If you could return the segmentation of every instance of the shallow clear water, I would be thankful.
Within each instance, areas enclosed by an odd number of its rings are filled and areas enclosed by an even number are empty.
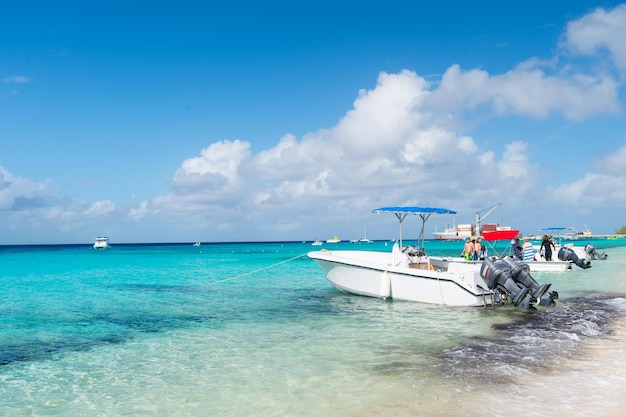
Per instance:
[[[557,307],[526,312],[513,308],[451,308],[361,297],[338,292],[326,281],[317,265],[303,254],[320,248],[306,243],[276,243],[181,245],[114,245],[110,250],[97,251],[81,246],[0,247],[0,281],[4,290],[0,311],[0,415],[23,416],[252,416],[322,416],[500,415],[504,416],[549,415],[596,416],[618,409],[624,399],[625,371],[626,247],[610,242],[607,261],[593,261],[592,269],[532,275],[540,282],[551,282],[560,295]],[[458,242],[426,242],[429,253],[455,254],[461,250]],[[357,245],[361,248],[391,250],[389,242]],[[354,244],[342,243],[332,248],[354,248]]]

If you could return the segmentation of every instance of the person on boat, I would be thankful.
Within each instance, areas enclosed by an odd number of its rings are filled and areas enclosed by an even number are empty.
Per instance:
[[[542,253],[545,260],[548,261],[552,261],[552,249],[556,249],[554,244],[549,236],[545,235],[544,234],[542,241],[540,252]]]
[[[474,245],[474,241],[472,239],[471,241],[469,237],[466,237],[465,242],[466,240],[461,256],[465,258],[465,260],[473,260],[474,258],[475,249]]]
[[[515,239],[511,241],[511,243],[513,250],[514,256],[520,260],[524,259],[523,258],[523,249],[521,245],[520,244],[519,238],[515,238]]]
[[[534,260],[534,249],[531,242],[530,242],[528,238],[524,238],[523,251],[523,260],[526,261],[530,261]]]
[[[483,245],[482,244],[482,237],[478,236],[480,237],[477,237],[474,243],[474,260],[479,260],[480,256],[480,253]]]
[[[488,250],[487,250],[486,246],[481,244],[479,254],[479,260],[483,261],[487,258],[488,254]]]

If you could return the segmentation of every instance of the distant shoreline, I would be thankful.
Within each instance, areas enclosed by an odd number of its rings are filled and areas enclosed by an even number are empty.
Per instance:
[[[304,239],[302,240],[274,241],[244,241],[206,242],[198,241],[202,245],[218,245],[231,244],[235,245],[242,244],[310,244],[316,240]],[[0,248],[41,247],[51,247],[55,246],[74,247],[93,247],[93,242],[87,242],[85,243],[32,243],[10,244],[0,244]],[[112,242],[110,246],[193,246],[197,241],[190,241],[188,242],[134,242],[124,243]],[[578,241],[611,240],[609,241],[620,240],[624,240],[624,245],[626,245],[626,234],[601,234],[596,235],[581,237],[577,239],[568,239],[563,241],[569,243],[574,243]],[[425,239],[426,242],[464,242],[461,240],[456,240],[436,239]],[[392,240],[386,239],[372,239],[373,242],[389,242]],[[339,243],[353,245],[360,242],[351,242],[346,240]],[[404,238],[405,242],[417,241],[417,238]],[[540,238],[540,236],[535,236],[535,238]]]

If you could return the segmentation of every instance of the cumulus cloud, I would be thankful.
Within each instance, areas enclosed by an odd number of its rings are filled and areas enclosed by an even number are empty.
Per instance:
[[[579,19],[568,23],[561,46],[573,54],[595,58],[604,56],[622,72],[626,73],[626,37],[626,4],[621,4],[610,10],[599,8]]]
[[[50,181],[38,182],[12,175],[8,170],[0,165],[0,211],[6,213],[14,220],[29,223],[40,223],[44,221],[51,221],[64,223],[69,222],[75,222],[85,218],[99,218],[115,212],[115,203],[109,200],[89,204],[84,202],[58,197],[60,190],[58,186]]]
[[[472,198],[476,167],[501,174],[489,179],[494,185],[516,179],[531,168],[524,154],[525,148],[522,142],[513,142],[509,145],[499,144],[497,149],[480,153],[480,147],[471,136],[457,130],[448,117],[435,113],[427,98],[433,94],[433,87],[422,77],[412,71],[405,70],[394,74],[382,72],[374,89],[360,91],[351,108],[336,126],[310,133],[299,139],[288,133],[275,146],[251,156],[250,144],[239,140],[217,142],[202,150],[200,156],[184,160],[171,183],[169,195],[154,200],[131,213],[136,217],[148,215],[149,211],[162,213],[176,211],[184,213],[187,220],[194,210],[227,212],[233,207],[252,213],[270,212],[276,207],[296,213],[304,213],[321,206],[332,207],[335,213],[346,213],[355,209],[355,203],[367,210],[382,203],[401,202],[426,203],[444,199],[449,200],[452,192],[457,199]]]
[[[238,192],[241,182],[240,165],[249,158],[250,150],[250,144],[239,140],[231,141],[227,140],[215,143],[201,151],[201,156],[185,160],[177,171],[170,188],[174,194],[183,195],[195,194],[201,192],[204,199],[208,201],[227,198]]]
[[[569,204],[583,208],[589,208],[600,205],[608,205],[618,207],[626,204],[626,189],[623,185],[626,180],[626,144],[615,151],[598,158],[594,163],[594,171],[587,173],[582,177],[549,190],[550,201],[557,202],[567,201]],[[606,200],[610,197],[610,202]]]
[[[451,111],[470,118],[477,113],[482,117],[486,115],[490,117],[514,114],[536,118],[543,118],[558,112],[570,120],[581,120],[600,114],[620,111],[621,107],[618,94],[618,83],[608,76],[592,76],[581,74],[548,74],[545,70],[546,64],[535,60],[531,60],[506,73],[490,76],[486,71],[476,69],[463,72],[458,65],[451,66],[443,75],[440,86],[429,99],[434,107],[442,111]]]
[[[611,175],[621,177],[626,177],[626,145],[625,145],[615,151],[600,158],[594,163],[594,167],[601,172]]]
[[[48,205],[44,202],[51,199],[55,190],[53,185],[49,183],[37,183],[27,179],[14,176],[7,170],[0,165],[0,210],[25,210],[37,208]]]

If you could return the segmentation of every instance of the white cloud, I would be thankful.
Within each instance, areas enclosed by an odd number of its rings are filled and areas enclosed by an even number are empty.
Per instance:
[[[5,83],[14,84],[18,84],[27,83],[31,80],[27,77],[19,75],[14,75],[16,76],[11,76],[3,78],[2,81]]]
[[[536,177],[536,168],[528,164],[528,159],[525,152],[527,144],[519,141],[515,141],[506,145],[502,160],[497,163],[498,172],[500,177],[505,181],[515,186],[518,191],[526,191],[531,187],[535,185]]]
[[[203,192],[208,200],[212,200],[211,195],[218,196],[222,199],[225,195],[237,192],[240,182],[240,174],[239,170],[242,162],[248,159],[250,144],[239,140],[231,141],[226,140],[212,144],[201,152],[201,156],[188,159],[183,161],[174,178],[171,187],[172,192],[183,195],[189,192]]]
[[[605,173],[609,175],[621,177],[626,177],[626,145],[625,145],[615,151],[600,158],[594,163],[594,167],[600,172]]]
[[[110,200],[105,200],[103,201],[99,201],[92,204],[85,210],[85,215],[88,217],[99,217],[107,215],[114,212],[116,208],[116,206],[114,202]]]
[[[184,213],[185,222],[192,216],[197,223],[208,224],[211,220],[192,212],[227,213],[233,209],[262,216],[270,214],[278,207],[289,213],[307,213],[320,207],[332,208],[336,214],[344,214],[354,210],[355,201],[366,212],[377,205],[410,201],[423,204],[450,199],[453,193],[456,200],[473,199],[477,180],[476,169],[501,173],[488,180],[495,186],[514,180],[518,181],[524,170],[531,169],[524,154],[525,148],[521,142],[514,142],[503,150],[481,150],[472,137],[455,130],[447,114],[444,118],[434,113],[425,98],[433,93],[429,84],[413,71],[403,71],[396,74],[381,73],[374,89],[360,91],[352,109],[334,127],[310,133],[300,140],[287,133],[276,145],[253,156],[249,155],[249,144],[240,141],[215,143],[202,151],[201,156],[184,161],[176,174],[169,195],[154,200],[133,213],[134,217],[146,216],[149,209],[154,213]],[[292,223],[281,219],[284,225]]]
[[[623,186],[626,181],[626,144],[615,151],[600,158],[594,162],[595,171],[587,173],[582,177],[556,187],[550,194],[552,201],[559,202],[565,201],[569,204],[589,209],[595,206],[602,205],[607,205],[611,207],[618,207],[626,205],[626,187]]]
[[[146,217],[149,213],[149,211],[148,202],[144,200],[140,202],[139,207],[135,208],[132,208],[129,212],[129,217],[133,220],[140,220]]]
[[[454,65],[447,70],[443,76],[439,89],[435,90],[429,99],[434,107],[442,111],[451,111],[470,117],[477,115],[490,117],[513,114],[538,118],[543,118],[560,111],[567,119],[580,120],[600,114],[620,111],[617,82],[606,76],[594,77],[582,74],[565,74],[549,75],[541,68],[542,64],[534,59],[504,74],[491,76],[486,71],[478,70],[462,71],[458,65]]]
[[[43,207],[57,189],[49,182],[39,183],[34,182],[25,178],[15,177],[7,170],[0,165],[0,210],[25,210]]]
[[[84,202],[58,197],[60,191],[59,187],[50,181],[36,182],[23,178],[13,176],[8,170],[0,165],[0,210],[10,214],[11,218],[29,223],[39,223],[43,221],[66,222],[74,222],[86,217],[97,218],[113,213],[115,209],[115,204],[109,200],[88,204]]]
[[[596,58],[606,54],[611,62],[622,72],[626,72],[626,29],[626,4],[621,4],[610,10],[599,8],[579,19],[568,23],[563,42],[561,46],[575,54]]]

